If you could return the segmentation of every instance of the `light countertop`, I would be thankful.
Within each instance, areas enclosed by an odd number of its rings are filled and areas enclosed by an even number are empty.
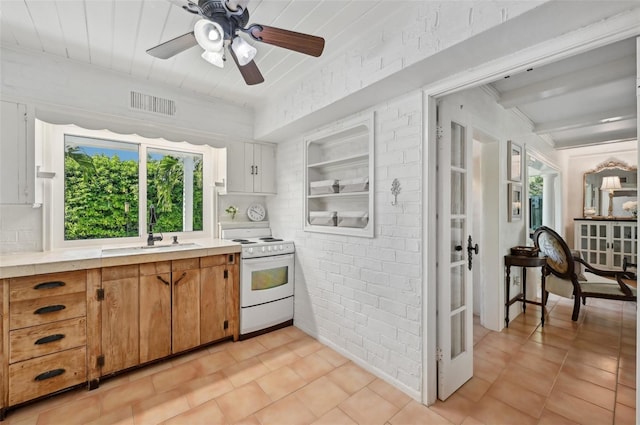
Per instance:
[[[54,250],[53,251],[20,253],[0,255],[0,279],[6,278],[58,272],[125,265],[226,254],[241,252],[241,244],[221,239],[186,240],[177,246],[173,246],[169,243],[158,243],[153,247],[145,248],[129,245],[122,246],[92,247]]]

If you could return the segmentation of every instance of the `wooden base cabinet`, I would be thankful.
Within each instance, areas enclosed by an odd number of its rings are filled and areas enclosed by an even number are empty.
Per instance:
[[[231,336],[237,341],[239,334],[238,310],[239,306],[239,267],[235,255],[219,255],[201,258],[201,301],[200,305],[201,319],[201,343],[206,343]]]
[[[100,356],[99,376],[103,376],[198,347],[205,344],[229,337],[238,338],[239,283],[238,254],[231,254],[103,268],[99,300],[101,321]]]
[[[139,274],[138,265],[131,265],[102,268],[102,277],[101,311],[102,319],[101,334],[102,356],[101,374],[104,375],[138,365],[140,361],[139,354],[139,329],[138,325],[139,305]]]
[[[140,362],[145,363],[171,355],[171,291],[172,287],[171,280],[171,260],[161,262],[140,264],[139,330],[140,334]]]
[[[0,387],[2,398],[0,417],[8,406],[19,404],[87,381],[86,296],[87,270],[31,276],[7,279],[3,281],[3,303],[0,309],[3,326],[3,337],[0,343],[0,350],[2,361],[2,377]]]
[[[172,352],[176,353],[196,347],[200,344],[200,270],[199,258],[191,259],[172,261]]]

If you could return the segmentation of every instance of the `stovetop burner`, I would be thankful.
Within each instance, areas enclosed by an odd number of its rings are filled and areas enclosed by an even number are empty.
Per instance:
[[[262,240],[260,241],[271,242],[279,242],[284,240],[282,239],[281,239],[270,237],[262,237],[258,239]]]
[[[241,244],[253,244],[257,242],[253,241],[250,241],[246,239],[234,239],[231,241],[235,242],[239,242]]]

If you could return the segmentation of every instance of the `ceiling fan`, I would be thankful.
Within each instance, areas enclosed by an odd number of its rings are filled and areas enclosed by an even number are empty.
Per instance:
[[[225,46],[239,69],[245,81],[249,85],[263,83],[264,78],[253,60],[258,50],[238,35],[241,31],[250,36],[253,40],[273,45],[317,57],[322,54],[325,42],[323,38],[311,35],[259,24],[252,24],[246,27],[249,20],[249,13],[247,9],[248,0],[198,0],[197,4],[189,0],[168,0],[189,12],[203,17],[195,25],[193,31],[182,35],[147,50],[148,54],[161,59],[167,59],[183,51],[196,45],[200,45],[204,50],[202,57],[210,63],[221,68],[224,66],[225,54]]]

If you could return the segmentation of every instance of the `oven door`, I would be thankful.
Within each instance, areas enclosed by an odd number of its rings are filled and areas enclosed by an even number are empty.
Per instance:
[[[260,258],[242,259],[241,266],[241,290],[240,297],[241,307],[249,307],[293,296],[294,292],[294,254],[280,255]]]

